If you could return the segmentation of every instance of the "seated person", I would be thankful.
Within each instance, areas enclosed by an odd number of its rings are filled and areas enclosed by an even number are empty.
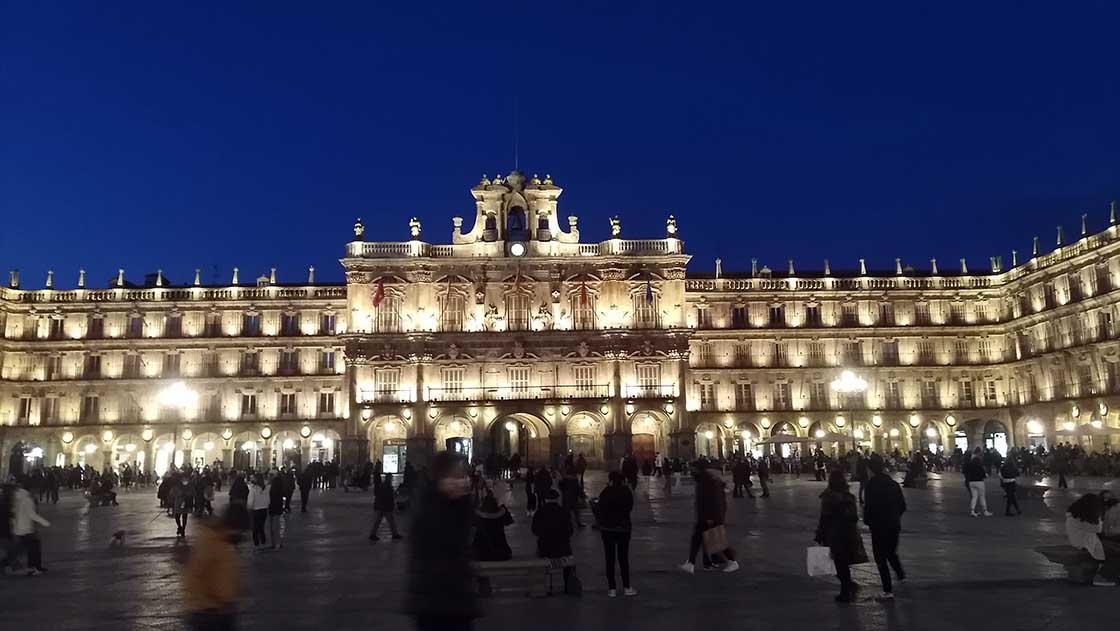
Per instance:
[[[1101,496],[1097,494],[1086,494],[1070,505],[1066,517],[1066,532],[1069,543],[1076,548],[1086,550],[1095,561],[1100,562],[1092,585],[1113,587],[1117,583],[1106,576],[1112,577],[1116,576],[1116,567],[1120,560],[1120,544],[1112,541],[1103,541],[1101,537],[1103,504]]]
[[[488,493],[476,510],[474,519],[475,527],[472,545],[474,557],[477,561],[509,561],[512,557],[512,550],[508,543],[504,529],[514,521],[505,505],[499,506],[492,493]],[[479,576],[478,581],[480,594],[489,596],[492,592],[489,577]]]
[[[564,559],[572,556],[571,539],[574,529],[570,515],[560,504],[560,495],[555,489],[550,489],[544,493],[544,502],[534,515],[531,528],[532,532],[538,539],[537,552],[539,557],[549,559]],[[578,593],[575,567],[570,565],[564,566],[565,593]]]

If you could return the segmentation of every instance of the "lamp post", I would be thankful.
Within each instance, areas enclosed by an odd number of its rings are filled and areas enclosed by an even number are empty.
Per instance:
[[[843,396],[851,418],[849,424],[851,428],[853,445],[853,450],[857,450],[856,440],[854,431],[855,425],[855,420],[850,403],[850,399],[851,395],[862,393],[867,390],[867,384],[866,380],[849,370],[844,370],[838,378],[834,379],[831,383],[831,387],[834,391]]]

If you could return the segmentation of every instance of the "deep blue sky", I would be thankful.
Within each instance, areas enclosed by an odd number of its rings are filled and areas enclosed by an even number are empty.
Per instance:
[[[521,171],[550,173],[563,188],[562,214],[579,214],[586,241],[606,238],[609,215],[621,215],[625,237],[661,236],[668,212],[676,213],[696,271],[708,271],[719,254],[726,270],[748,270],[751,256],[782,271],[791,255],[800,267],[852,267],[861,255],[876,267],[893,269],[894,256],[922,268],[935,256],[948,269],[963,255],[979,270],[990,255],[1029,250],[1033,233],[1050,248],[1058,222],[1074,238],[1081,212],[1089,211],[1094,230],[1106,225],[1108,200],[1120,196],[1120,36],[1112,3],[941,3],[920,9],[908,3],[530,3],[217,3],[132,3],[120,10],[101,2],[9,2],[0,9],[0,266],[22,268],[25,286],[41,286],[48,266],[56,270],[59,285],[72,286],[82,265],[101,286],[123,265],[132,281],[161,266],[174,281],[187,282],[197,266],[225,281],[236,264],[246,280],[276,265],[282,281],[301,281],[312,263],[323,280],[342,279],[338,261],[355,215],[366,217],[372,239],[404,240],[410,215],[421,217],[428,240],[446,242],[454,215],[473,216],[469,189],[481,176],[513,168],[513,101],[519,101]]]

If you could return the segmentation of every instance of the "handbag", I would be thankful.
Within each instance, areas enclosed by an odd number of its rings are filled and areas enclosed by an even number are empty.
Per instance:
[[[813,577],[822,576],[831,576],[835,575],[835,566],[831,558],[830,548],[822,546],[813,546],[807,548],[807,571],[808,575]]]
[[[726,528],[722,525],[718,525],[703,531],[702,536],[704,551],[710,555],[722,552],[730,547],[728,542]]]
[[[849,565],[856,565],[870,562],[869,558],[865,547],[862,538],[857,535],[857,539],[853,543],[852,558],[849,563]]]

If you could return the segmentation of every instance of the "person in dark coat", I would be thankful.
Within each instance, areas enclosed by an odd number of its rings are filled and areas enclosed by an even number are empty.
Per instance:
[[[1022,513],[1017,500],[1017,478],[1021,475],[1012,458],[1007,458],[1002,464],[1000,471],[1000,478],[1001,486],[1005,493],[1005,516],[1013,516],[1012,507],[1016,511],[1014,515],[1021,515]]]
[[[395,517],[395,493],[392,484],[393,475],[388,473],[383,475],[381,483],[374,490],[374,520],[369,537],[370,542],[375,542],[379,540],[377,533],[382,520],[387,520],[390,526],[392,539],[397,541],[402,538],[397,529]]]
[[[870,476],[868,458],[860,454],[858,458],[855,469],[855,477],[858,482],[858,500],[860,505],[863,505],[865,501],[865,488]]]
[[[285,530],[285,508],[286,484],[283,473],[277,473],[272,479],[268,488],[269,496],[268,513],[270,532],[273,550],[282,549]]]
[[[534,489],[534,494],[537,496],[538,506],[544,501],[544,495],[552,488],[553,480],[551,475],[546,467],[541,467],[536,473],[533,481]]]
[[[548,559],[561,559],[572,556],[571,537],[575,531],[568,511],[560,506],[560,495],[555,489],[545,492],[543,504],[539,507],[532,520],[531,531],[537,538],[537,557]],[[565,588],[566,593],[575,593],[576,589],[572,587],[576,582],[575,566],[569,565],[563,569]]]
[[[821,513],[815,539],[820,545],[829,547],[841,587],[841,593],[835,597],[836,602],[847,603],[852,601],[857,587],[851,576],[850,565],[866,561],[866,553],[858,531],[858,509],[855,496],[850,493],[847,481],[842,470],[834,470],[830,473],[827,488],[821,495]]]
[[[621,472],[632,490],[636,488],[638,481],[638,466],[636,460],[631,454],[627,454],[624,458],[621,465]]]
[[[747,486],[747,482],[749,479],[749,469],[745,460],[741,458],[736,460],[732,468],[733,491],[732,496],[739,498],[744,497],[744,492],[753,499],[754,495]]]
[[[587,461],[582,452],[580,453],[575,462],[575,469],[578,476],[580,487],[581,489],[585,489],[585,475],[588,465]]]
[[[724,524],[726,505],[724,483],[698,462],[693,465],[693,476],[695,484],[695,500],[696,520],[690,542],[689,556],[685,563],[678,567],[683,571],[690,574],[695,572],[694,561],[702,546],[704,532]],[[739,568],[733,549],[729,547],[711,555],[713,563],[722,563],[727,559],[722,568],[722,572],[736,572]]]
[[[526,474],[525,492],[526,494],[526,507],[527,515],[531,517],[536,510],[538,501],[535,489],[535,472],[531,467]]]
[[[871,476],[864,486],[865,503],[864,508],[864,520],[871,532],[873,555],[880,575],[883,592],[879,599],[893,599],[892,579],[890,571],[892,567],[899,580],[905,580],[905,575],[897,551],[901,526],[901,516],[906,510],[906,502],[900,486],[897,482],[884,472],[884,462],[877,453],[868,459],[866,464]]]
[[[243,506],[247,505],[249,490],[248,486],[243,475],[237,474],[229,489],[229,498],[230,504],[239,504]]]
[[[600,494],[596,510],[599,527],[604,546],[605,564],[608,586],[608,597],[615,597],[617,593],[614,567],[617,558],[625,596],[634,596],[638,592],[631,587],[630,576],[629,549],[632,527],[631,516],[634,500],[632,491],[628,488],[622,475],[618,472],[611,472],[608,477],[608,485]]]
[[[476,561],[507,561],[512,558],[512,550],[505,536],[505,527],[513,524],[514,520],[504,505],[499,506],[492,493],[488,493],[475,511],[474,520],[475,527],[472,548]],[[489,577],[480,576],[478,579],[479,593],[485,596],[491,595],[492,591]]]
[[[770,474],[769,463],[769,457],[765,456],[759,458],[757,465],[757,474],[762,492],[760,497],[767,498],[770,496],[769,489]]]
[[[307,506],[310,493],[314,483],[314,479],[309,468],[305,468],[298,477],[298,484],[300,495],[301,513],[308,513]]]
[[[574,471],[566,471],[559,483],[559,488],[562,507],[570,514],[576,525],[581,528],[585,526],[581,518],[579,508],[579,502],[583,492]]]
[[[474,587],[469,540],[472,515],[469,484],[464,463],[454,452],[444,451],[436,454],[430,468],[432,482],[422,490],[410,530],[410,553],[406,592],[405,611],[415,618],[418,631],[470,631],[473,619],[480,615]]]

